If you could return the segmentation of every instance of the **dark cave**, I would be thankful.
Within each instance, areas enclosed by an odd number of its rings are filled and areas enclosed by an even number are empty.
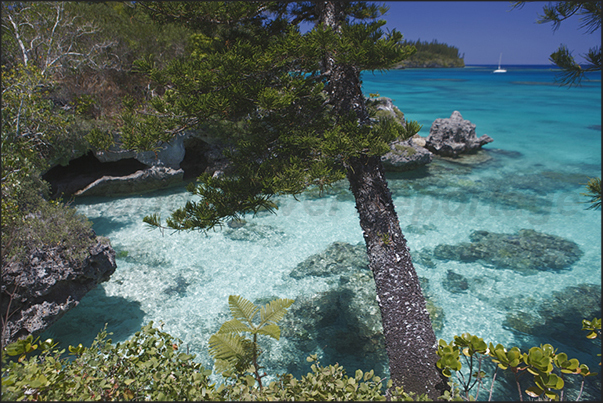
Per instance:
[[[45,173],[42,178],[51,184],[50,194],[51,198],[56,198],[60,196],[70,196],[92,183],[103,176],[126,176],[149,167],[133,158],[124,159],[119,161],[102,163],[95,157],[91,150],[87,154],[81,157],[71,160],[67,166],[55,166]]]

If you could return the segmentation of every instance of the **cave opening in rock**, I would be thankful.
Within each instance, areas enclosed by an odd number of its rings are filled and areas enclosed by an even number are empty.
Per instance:
[[[211,146],[206,142],[196,137],[192,137],[185,140],[184,144],[185,148],[185,155],[179,167],[184,170],[184,175],[183,179],[186,181],[195,179],[205,171],[209,164],[206,154],[211,150]]]
[[[50,197],[55,198],[62,196],[69,196],[82,189],[104,176],[125,176],[147,168],[148,166],[133,158],[124,159],[117,161],[102,163],[94,155],[91,150],[85,155],[69,161],[68,165],[64,166],[59,165],[52,168],[45,173],[42,178],[51,184]]]

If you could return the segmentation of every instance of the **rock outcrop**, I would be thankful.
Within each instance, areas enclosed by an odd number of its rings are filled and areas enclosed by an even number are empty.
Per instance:
[[[212,174],[225,172],[229,164],[222,154],[222,146],[219,141],[201,132],[188,132],[167,143],[156,153],[152,151],[144,152],[124,151],[115,146],[106,151],[92,151],[71,160],[63,165],[57,165],[44,174],[43,178],[51,184],[51,197],[75,195],[80,196],[119,196],[146,192],[180,184],[185,180],[194,178],[205,172]]]
[[[32,251],[26,260],[27,264],[12,261],[2,266],[2,291],[1,315],[3,316],[2,345],[6,345],[30,334],[37,335],[59,319],[69,310],[77,306],[83,297],[100,283],[108,280],[116,269],[115,252],[106,238],[96,238],[91,232],[91,241],[93,245],[89,247],[89,255],[79,264],[72,260],[66,258],[59,247],[37,248]]]
[[[424,147],[424,140],[419,135],[404,141],[396,140],[390,144],[390,151],[381,157],[384,168],[387,171],[395,171],[399,172],[404,171],[413,170],[431,163],[434,155]]]
[[[462,154],[476,151],[484,145],[493,141],[491,137],[487,135],[483,135],[477,139],[475,130],[476,126],[468,120],[464,120],[458,111],[454,111],[450,118],[445,119],[439,118],[434,121],[430,129],[430,133],[427,138],[425,147],[436,155],[445,156],[456,157]]]
[[[226,128],[209,128],[183,133],[161,148],[158,152],[137,152],[121,150],[116,146],[107,151],[92,152],[71,160],[67,165],[54,167],[42,177],[52,185],[52,196],[111,196],[136,194],[180,184],[184,181],[195,178],[203,173],[218,175],[226,173],[230,165],[222,152],[224,146],[220,139],[225,137],[230,129]],[[386,171],[410,171],[431,163],[434,155],[457,158],[462,153],[474,153],[485,144],[494,140],[485,134],[478,139],[475,134],[475,125],[464,119],[456,110],[449,119],[437,119],[433,122],[429,136],[425,139],[417,134],[410,139],[393,141],[390,145],[390,151],[381,158]],[[391,117],[403,125],[406,124],[404,115],[394,104],[390,98],[380,97],[366,99],[367,107],[375,114],[370,120],[375,121],[382,117]],[[488,159],[488,155],[479,155],[482,162]]]

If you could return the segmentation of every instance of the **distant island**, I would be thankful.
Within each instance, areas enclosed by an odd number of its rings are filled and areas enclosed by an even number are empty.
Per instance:
[[[413,45],[418,51],[408,59],[395,66],[394,69],[413,68],[434,68],[465,67],[464,54],[461,56],[458,48],[442,43],[438,43],[436,39],[431,42],[423,41],[419,40],[415,41],[405,41],[403,45]]]

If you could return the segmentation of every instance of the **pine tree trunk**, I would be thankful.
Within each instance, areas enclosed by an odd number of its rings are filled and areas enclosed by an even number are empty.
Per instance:
[[[369,259],[369,265],[374,275],[378,301],[381,313],[391,378],[396,386],[403,386],[406,392],[427,393],[432,400],[438,398],[447,386],[435,365],[437,360],[436,349],[436,339],[426,307],[425,301],[418,278],[395,211],[391,194],[388,188],[380,158],[375,156],[353,159],[347,167],[347,177],[354,195]]]
[[[433,400],[437,399],[448,386],[445,379],[436,367],[437,357],[436,353],[437,343],[419,281],[407,247],[387,184],[380,156],[362,156],[349,159],[345,165],[347,177],[354,195],[369,259],[369,265],[374,275],[378,301],[380,308],[391,377],[395,386],[403,386],[405,391],[426,394]],[[370,124],[369,115],[361,88],[360,71],[356,66],[335,63],[333,55],[326,53],[323,59],[323,73],[330,78],[325,89],[335,113],[342,116],[351,111],[355,111],[359,125]],[[339,32],[345,16],[343,2],[338,1],[317,2],[316,9],[319,22]]]

